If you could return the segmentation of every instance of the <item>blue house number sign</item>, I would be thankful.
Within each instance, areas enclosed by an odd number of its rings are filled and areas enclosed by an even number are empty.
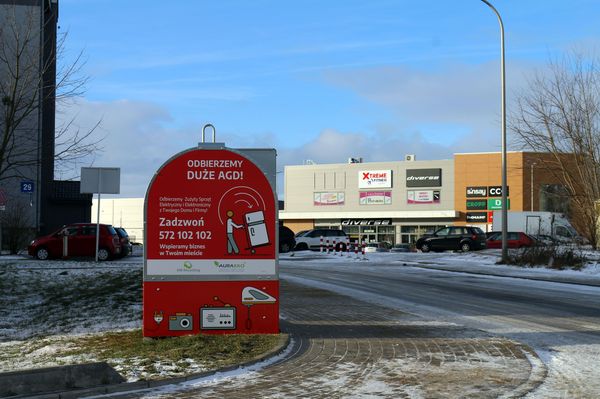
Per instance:
[[[22,181],[20,184],[22,193],[33,193],[34,191],[34,183],[29,181]]]

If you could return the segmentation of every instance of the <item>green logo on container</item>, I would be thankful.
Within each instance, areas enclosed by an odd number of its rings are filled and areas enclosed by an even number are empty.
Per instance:
[[[192,265],[191,262],[187,261],[186,260],[183,264],[183,267],[188,270],[191,270],[192,269]]]

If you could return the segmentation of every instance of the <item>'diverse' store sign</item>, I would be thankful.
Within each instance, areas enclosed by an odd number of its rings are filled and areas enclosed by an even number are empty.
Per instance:
[[[221,146],[189,150],[175,155],[157,171],[147,191],[145,202],[145,238],[143,302],[143,336],[163,336],[199,333],[277,333],[279,289],[276,256],[276,209],[275,192],[264,171],[241,150],[226,149]],[[265,163],[275,163],[275,150],[264,150],[261,156]],[[254,155],[261,150],[252,150]]]
[[[406,169],[406,187],[441,187],[442,183],[442,169],[438,168],[433,169]]]

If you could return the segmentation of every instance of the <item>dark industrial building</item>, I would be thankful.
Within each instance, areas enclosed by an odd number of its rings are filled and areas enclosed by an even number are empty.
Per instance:
[[[16,228],[30,236],[48,233],[67,223],[89,221],[91,217],[92,194],[79,194],[80,182],[54,180],[55,160],[56,63],[57,45],[58,0],[0,0],[0,23],[4,29],[0,33],[0,44],[3,48],[5,56],[0,59],[0,95],[2,99],[0,106],[0,139],[10,144],[0,149],[0,220],[2,227],[4,244]],[[15,72],[18,67],[28,70],[30,74],[22,73],[28,81],[18,80]],[[24,88],[20,97],[14,97],[10,87]],[[17,34],[32,40],[20,43],[16,40]],[[26,57],[16,55],[17,50],[25,50]],[[16,220],[15,215],[20,215],[20,220]]]

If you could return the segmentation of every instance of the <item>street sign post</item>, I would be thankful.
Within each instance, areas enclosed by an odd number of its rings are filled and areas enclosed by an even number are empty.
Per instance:
[[[219,143],[201,144],[197,147],[177,154],[159,168],[149,186],[145,200],[145,226],[143,312],[143,336],[153,337],[190,334],[279,333],[279,292],[277,250],[277,213],[275,187],[275,149],[247,150],[230,149]]]
[[[102,193],[109,194],[120,194],[120,168],[94,167],[81,167],[81,174],[80,193],[96,193],[98,197],[97,218],[96,235],[95,261],[98,262],[99,239],[100,232],[99,230],[100,220],[100,202]]]

